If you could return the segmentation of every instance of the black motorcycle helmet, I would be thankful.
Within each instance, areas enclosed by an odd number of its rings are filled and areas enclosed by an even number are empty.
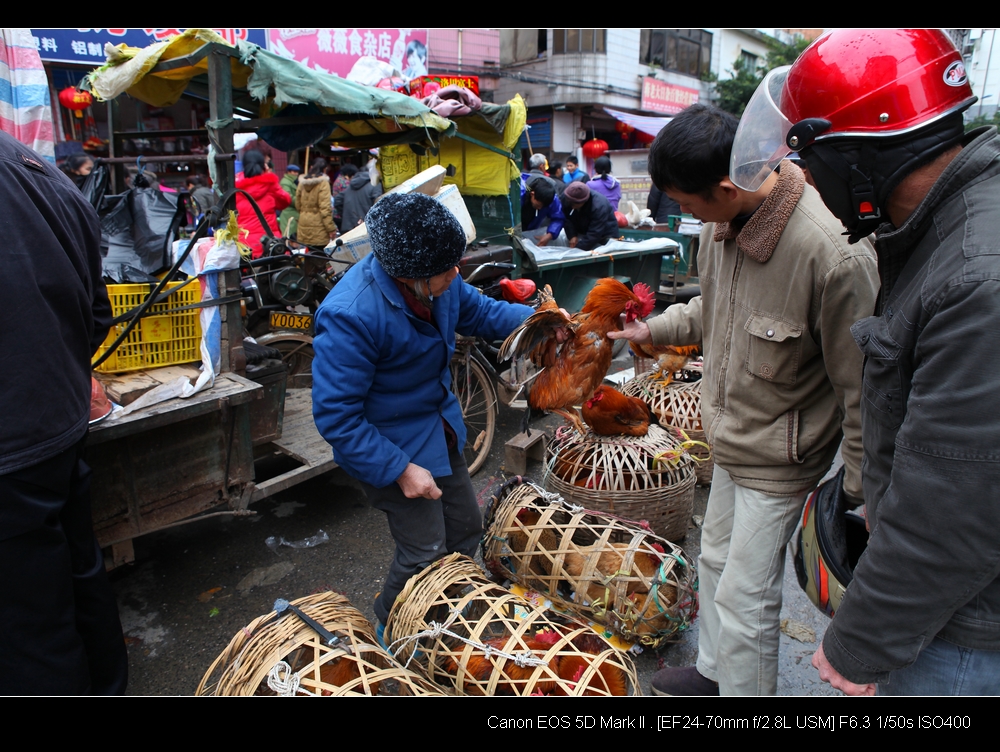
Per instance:
[[[810,599],[820,610],[832,617],[839,607],[845,591],[852,579],[855,566],[867,545],[868,535],[865,520],[859,515],[849,510],[843,488],[845,470],[842,466],[836,476],[821,485],[809,495],[804,507],[801,527],[793,545],[793,561],[799,583]]]

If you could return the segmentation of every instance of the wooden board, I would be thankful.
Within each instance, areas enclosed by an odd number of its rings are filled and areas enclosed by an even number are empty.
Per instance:
[[[319,433],[313,419],[311,389],[287,389],[281,438],[271,443],[276,450],[298,461],[301,466],[283,474],[257,484],[249,492],[249,497],[244,503],[250,504],[337,467],[331,447]]]
[[[120,374],[105,374],[95,372],[95,375],[105,388],[110,399],[119,405],[127,406],[152,389],[163,384],[171,382],[182,376],[187,378],[193,382],[197,379],[200,372],[200,367],[192,364],[188,364]]]

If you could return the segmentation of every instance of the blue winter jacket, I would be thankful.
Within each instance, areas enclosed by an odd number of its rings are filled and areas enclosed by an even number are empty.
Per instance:
[[[350,270],[325,299],[316,314],[315,358],[313,362],[313,412],[318,431],[333,447],[335,460],[352,476],[378,488],[388,486],[400,476],[410,461],[437,477],[451,475],[442,417],[455,430],[459,446],[465,446],[466,432],[459,403],[451,390],[450,362],[455,349],[455,333],[482,336],[490,340],[503,338],[534,311],[531,307],[492,300],[457,277],[432,306],[435,325],[421,320],[412,313],[395,283],[371,253]]]
[[[555,195],[551,203],[540,210],[535,210],[530,201],[527,184],[535,176],[522,174],[521,189],[522,222],[525,230],[534,230],[545,226],[548,233],[557,238],[564,227],[565,217],[559,196]],[[555,181],[549,178],[545,178],[551,181],[555,186]]]

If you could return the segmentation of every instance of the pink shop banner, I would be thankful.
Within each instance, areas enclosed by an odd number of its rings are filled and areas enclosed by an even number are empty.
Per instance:
[[[427,29],[368,29],[290,28],[286,29],[268,29],[268,48],[271,52],[296,61],[312,69],[345,77],[360,57],[370,56],[391,64],[408,78],[427,74]]]

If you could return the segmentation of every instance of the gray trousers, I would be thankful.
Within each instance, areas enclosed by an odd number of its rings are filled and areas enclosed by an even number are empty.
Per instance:
[[[411,577],[436,560],[456,551],[473,558],[482,536],[482,517],[462,451],[452,450],[449,456],[452,472],[449,476],[436,477],[435,481],[443,494],[437,501],[423,498],[407,499],[396,482],[380,489],[361,482],[372,506],[386,513],[390,531],[396,544],[396,550],[383,588],[375,603],[375,614],[384,625],[397,596]]]
[[[786,547],[797,525],[808,491],[786,497],[773,496],[737,485],[725,471],[716,464],[703,526],[699,561],[700,613],[698,672],[707,678],[718,681],[721,695],[776,695],[777,688],[780,612]]]

